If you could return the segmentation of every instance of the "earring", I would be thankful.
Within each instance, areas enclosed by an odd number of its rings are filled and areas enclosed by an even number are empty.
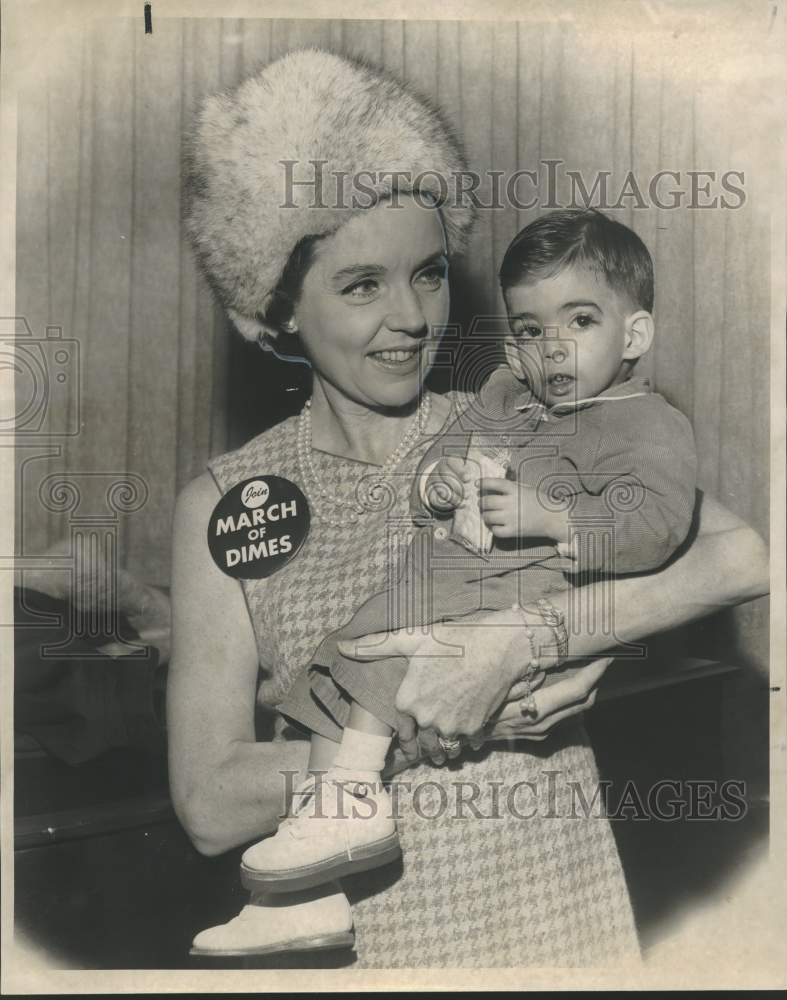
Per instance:
[[[275,345],[277,339],[264,331],[259,331],[257,338],[258,346],[264,351],[272,353],[278,359],[282,361],[300,364],[311,367],[309,360],[305,357],[294,355],[285,354],[279,351]],[[285,323],[283,328],[287,328]]]
[[[293,320],[289,320],[283,324],[283,328],[286,333],[291,334],[297,334],[298,330],[297,326]]]
[[[265,331],[261,330],[257,336],[257,342],[260,349],[264,351],[271,352],[274,350],[272,345],[270,336]]]

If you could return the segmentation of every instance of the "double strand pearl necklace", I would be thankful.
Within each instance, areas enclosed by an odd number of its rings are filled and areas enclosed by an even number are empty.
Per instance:
[[[320,499],[321,508],[314,511],[326,521],[335,526],[342,526],[356,522],[366,508],[358,499],[350,500],[337,496],[326,489],[315,468],[312,457],[311,399],[308,399],[300,415],[297,430],[297,457],[300,475],[309,492],[316,493]],[[425,392],[419,405],[418,410],[406,433],[397,447],[386,460],[375,476],[381,480],[392,474],[412,448],[427,425],[431,409],[431,395]],[[347,515],[335,517],[324,510],[326,504],[339,510],[343,508],[347,510]]]

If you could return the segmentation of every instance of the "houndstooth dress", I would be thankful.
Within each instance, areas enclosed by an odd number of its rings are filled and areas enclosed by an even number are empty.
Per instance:
[[[578,966],[607,964],[639,955],[629,896],[611,828],[594,796],[598,778],[593,753],[581,722],[560,725],[545,743],[492,743],[474,755],[468,751],[450,769],[421,764],[396,777],[402,863],[342,880],[353,905],[356,934],[356,968]],[[299,473],[296,448],[297,418],[288,419],[234,451],[212,460],[209,467],[222,493],[252,476],[278,475],[297,483],[311,500],[312,530],[298,555],[269,579],[242,582],[256,637],[261,665],[260,699],[273,706],[281,701],[324,637],[347,622],[361,603],[385,586],[388,569],[391,518],[407,520],[411,479],[431,440],[424,438],[403,461],[387,502],[363,514],[357,523],[336,527],[322,519]],[[360,478],[375,467],[316,451],[312,462],[329,493],[352,498]]]

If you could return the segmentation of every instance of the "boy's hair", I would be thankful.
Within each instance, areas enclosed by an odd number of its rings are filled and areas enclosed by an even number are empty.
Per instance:
[[[521,283],[556,274],[576,263],[585,265],[601,273],[610,287],[627,297],[639,308],[652,312],[654,296],[653,264],[650,253],[640,238],[628,227],[592,209],[554,211],[531,223],[519,232],[507,249],[500,268],[499,279],[503,291]]]

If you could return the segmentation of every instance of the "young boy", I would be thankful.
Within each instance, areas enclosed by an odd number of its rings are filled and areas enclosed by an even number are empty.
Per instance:
[[[280,892],[309,888],[349,873],[386,863],[399,854],[396,827],[379,777],[397,724],[396,695],[407,665],[401,656],[364,663],[341,656],[337,642],[397,628],[475,616],[533,602],[561,646],[566,634],[547,596],[578,584],[580,573],[641,573],[661,566],[687,537],[694,505],[696,461],[690,422],[632,373],[639,358],[649,350],[654,336],[652,260],[636,233],[593,210],[554,211],[523,229],[507,249],[499,274],[511,331],[505,342],[506,364],[495,371],[468,408],[430,448],[411,499],[416,529],[401,578],[361,607],[351,621],[319,647],[308,675],[280,709],[324,738],[341,742],[333,764],[321,783],[322,818],[296,810],[275,835],[245,851],[241,871],[246,888]],[[539,648],[523,614],[525,676],[537,669]],[[375,808],[353,809],[359,798],[371,801]]]

